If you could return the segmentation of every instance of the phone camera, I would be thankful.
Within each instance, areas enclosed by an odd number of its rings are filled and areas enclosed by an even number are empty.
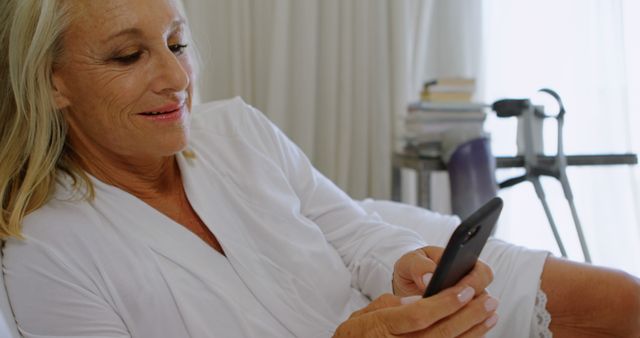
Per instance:
[[[481,225],[477,225],[468,231],[464,239],[465,244],[466,243],[478,233],[481,227]]]

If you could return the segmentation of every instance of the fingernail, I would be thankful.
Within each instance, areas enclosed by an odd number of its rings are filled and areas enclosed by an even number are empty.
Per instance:
[[[474,289],[470,287],[466,287],[464,290],[457,295],[459,301],[463,303],[465,303],[472,299],[475,293],[475,291]]]
[[[484,306],[487,312],[490,312],[496,310],[499,304],[499,303],[496,299],[492,298],[489,298],[485,301]]]
[[[425,286],[428,286],[431,279],[433,275],[432,273],[426,273],[426,274],[422,276],[422,280]]]
[[[423,298],[421,297],[423,296],[417,295],[415,296],[410,296],[404,297],[400,299],[401,304],[405,305],[408,304],[414,303]]]
[[[498,321],[498,317],[497,314],[494,314],[484,322],[484,325],[489,328],[493,327],[497,322]]]

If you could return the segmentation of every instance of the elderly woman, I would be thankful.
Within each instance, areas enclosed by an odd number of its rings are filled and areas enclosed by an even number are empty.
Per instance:
[[[509,313],[498,322],[496,311],[499,302],[484,291],[493,279],[491,270],[482,262],[456,286],[423,300],[420,296],[442,251],[427,246],[422,235],[384,222],[377,216],[367,212],[314,169],[301,151],[256,110],[237,99],[191,108],[194,74],[188,30],[176,0],[3,0],[0,4],[0,73],[0,184],[3,211],[0,220],[0,234],[4,239],[4,271],[8,294],[20,331],[26,337],[329,337],[391,337],[481,337],[497,325],[511,326],[508,335],[549,334],[542,322],[530,325],[534,312],[552,316],[550,329],[558,337],[594,336],[640,337],[640,290],[637,279],[625,274],[561,260],[493,242],[496,273],[508,262],[515,275],[527,273],[534,275],[526,298],[509,297],[515,280],[496,274],[503,305],[522,303],[526,311]],[[549,302],[533,303],[536,294]]]

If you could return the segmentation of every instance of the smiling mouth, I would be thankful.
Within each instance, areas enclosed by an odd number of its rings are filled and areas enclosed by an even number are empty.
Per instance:
[[[149,107],[150,109],[149,111],[143,112],[138,113],[139,116],[142,116],[148,119],[154,120],[167,121],[174,120],[180,117],[183,113],[183,111],[186,107],[184,101],[179,101],[177,102],[172,102],[161,106]]]
[[[182,109],[183,105],[184,104],[179,104],[181,105],[173,105],[166,107],[161,108],[156,111],[152,111],[139,113],[139,115],[146,116],[159,116],[173,114],[177,113]]]
[[[177,111],[177,108],[176,110],[164,112],[146,112],[140,114],[142,115],[148,116],[163,115],[168,114]]]

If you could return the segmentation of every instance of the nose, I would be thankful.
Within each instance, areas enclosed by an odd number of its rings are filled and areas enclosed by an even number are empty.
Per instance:
[[[189,58],[188,54],[178,56],[169,50],[167,50],[160,53],[153,64],[153,68],[152,72],[156,74],[152,82],[152,87],[155,92],[161,94],[167,94],[183,91],[189,86],[191,79],[190,68],[188,58]]]

